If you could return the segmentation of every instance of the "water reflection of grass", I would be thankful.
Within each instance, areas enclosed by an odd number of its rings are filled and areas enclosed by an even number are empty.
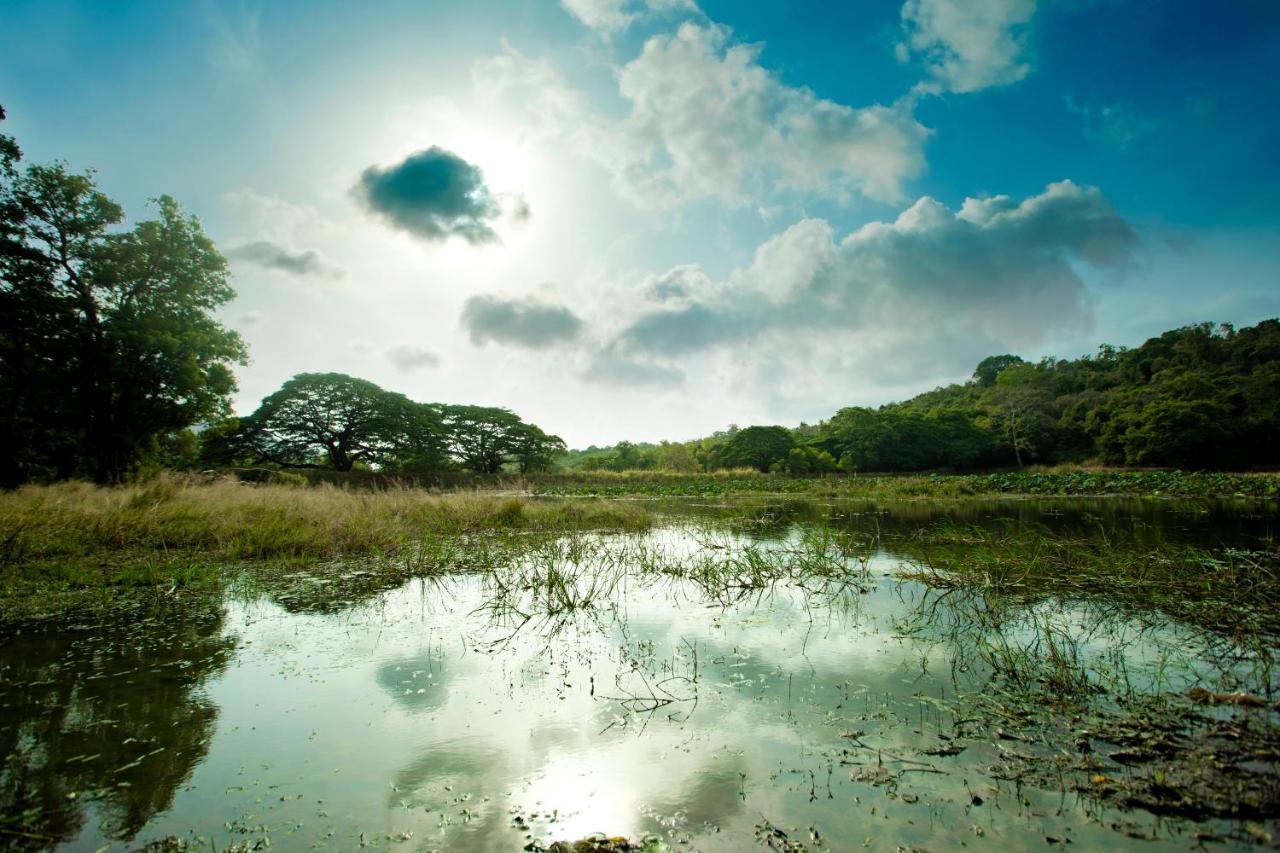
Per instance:
[[[920,529],[915,535],[893,541],[891,549],[910,560],[908,576],[934,587],[980,588],[1005,595],[1033,598],[1047,595],[1104,597],[1135,612],[1160,611],[1183,621],[1244,638],[1280,634],[1280,551],[1275,549],[1207,548],[1184,544],[1139,542],[1100,525],[1092,535],[1055,534],[1036,524],[1012,524],[997,528],[945,523]]]

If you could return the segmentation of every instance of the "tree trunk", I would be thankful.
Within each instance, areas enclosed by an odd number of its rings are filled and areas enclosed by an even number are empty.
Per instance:
[[[341,472],[348,472],[352,470],[353,466],[353,461],[344,448],[340,446],[331,446],[329,449],[330,460],[335,470]]]

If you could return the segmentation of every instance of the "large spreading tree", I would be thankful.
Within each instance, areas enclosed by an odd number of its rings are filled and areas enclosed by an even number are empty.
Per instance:
[[[505,409],[479,406],[423,404],[359,378],[336,373],[310,373],[295,376],[267,398],[251,416],[221,423],[204,433],[204,459],[211,464],[262,463],[291,468],[323,468],[346,472],[358,466],[381,471],[420,473],[458,468],[491,475],[510,465],[525,473],[547,469],[565,450],[564,442]]]
[[[221,326],[212,312],[234,298],[225,261],[198,223],[168,196],[155,200],[156,217],[119,231],[125,212],[96,187],[92,173],[76,174],[61,163],[20,167],[21,151],[12,138],[0,135],[0,396],[7,402],[0,418],[0,482],[10,486],[28,480],[88,476],[99,482],[118,482],[163,439],[194,424],[226,416],[235,382],[231,366],[246,361],[246,349],[237,334]]]
[[[445,436],[439,416],[433,408],[415,402],[401,394],[384,390],[372,382],[337,373],[304,373],[289,379],[281,388],[263,400],[256,412],[240,421],[237,428],[221,437],[219,442],[230,451],[223,455],[290,467],[331,468],[338,471],[350,471],[358,464],[380,468],[408,465],[431,467],[443,458]]]
[[[796,443],[789,430],[781,426],[752,426],[736,431],[729,440],[719,448],[715,455],[715,466],[725,468],[752,467],[762,472],[768,472],[774,463],[784,460]]]

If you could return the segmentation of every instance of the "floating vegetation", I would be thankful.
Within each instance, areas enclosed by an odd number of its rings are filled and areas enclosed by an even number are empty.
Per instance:
[[[660,497],[717,497],[754,494],[819,496],[876,499],[950,499],[1000,495],[1071,496],[1237,497],[1280,498],[1280,475],[1264,473],[1104,470],[1070,468],[985,474],[901,474],[811,477],[795,477],[733,470],[700,475],[645,471],[573,473],[512,480],[506,486],[542,495],[634,497],[640,495]]]

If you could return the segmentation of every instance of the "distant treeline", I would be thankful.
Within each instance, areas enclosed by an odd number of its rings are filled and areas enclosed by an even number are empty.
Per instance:
[[[816,425],[735,427],[689,443],[620,444],[572,451],[560,463],[570,470],[642,470],[703,471],[739,467],[799,474],[865,471],[977,470],[1093,460],[1106,465],[1200,469],[1242,469],[1280,465],[1280,321],[1273,319],[1245,329],[1207,323],[1171,330],[1132,349],[1102,345],[1096,354],[1073,360],[1046,358],[1033,364],[1011,354],[984,358],[969,381],[940,388],[902,402],[874,408],[848,407]]]

